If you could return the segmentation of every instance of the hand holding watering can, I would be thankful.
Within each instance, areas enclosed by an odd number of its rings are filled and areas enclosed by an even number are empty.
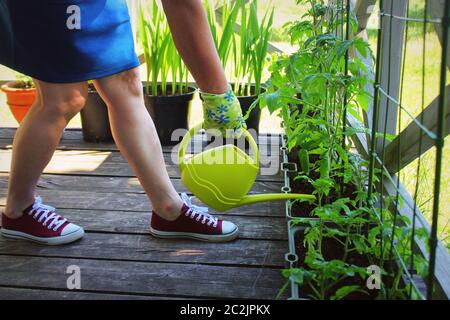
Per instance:
[[[200,123],[189,130],[180,143],[178,155],[181,178],[186,187],[200,200],[208,206],[217,211],[221,212],[243,205],[266,201],[289,199],[295,199],[316,200],[313,195],[287,193],[279,193],[247,195],[256,179],[259,171],[259,151],[256,143],[253,138],[247,130],[243,129],[243,134],[249,144],[253,154],[253,158],[234,145],[230,144],[209,149],[186,159],[186,150],[190,141],[197,132],[202,129],[204,124]]]
[[[242,110],[239,102],[230,85],[229,84],[226,92],[222,94],[213,94],[200,91],[200,97],[203,103],[202,102],[204,117],[203,129],[214,130],[226,138],[238,138],[242,135],[242,131],[247,128],[244,118],[242,115]]]

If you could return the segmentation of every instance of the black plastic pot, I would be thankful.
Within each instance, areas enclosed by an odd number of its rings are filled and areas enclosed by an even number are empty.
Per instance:
[[[194,95],[196,89],[193,87],[189,87],[189,92],[181,95],[157,96],[147,95],[145,92],[145,83],[144,86],[144,94],[146,107],[154,122],[162,146],[163,145],[176,145],[181,139],[174,141],[172,139],[172,133],[177,129],[182,128],[188,130],[188,118]],[[167,85],[167,93],[172,91],[171,85]]]
[[[309,249],[304,247],[305,229],[311,227],[308,221],[314,221],[318,223],[319,219],[311,218],[301,219],[289,221],[288,227],[289,243],[290,252],[285,256],[289,263],[291,268],[308,268],[305,261],[306,256]],[[343,247],[342,243],[337,242],[335,238],[331,237],[327,238],[323,237],[323,241],[328,244],[323,246],[323,254],[326,262],[335,259],[340,259],[341,255],[340,248]],[[300,285],[291,279],[292,299],[309,299],[312,293],[310,288],[305,285]],[[361,255],[356,252],[352,252],[349,256],[346,262],[350,264],[358,265],[362,267],[369,267],[373,258],[366,255]],[[364,294],[360,292],[354,292],[345,297],[345,300],[375,300],[381,291],[375,290],[368,290],[368,294]],[[340,281],[340,287],[348,285],[358,285],[363,289],[367,281],[357,275],[347,278]],[[329,221],[323,223],[329,227],[333,227],[336,223]],[[391,279],[384,279],[385,283],[391,283]],[[334,254],[339,257],[329,257]]]
[[[259,133],[259,126],[261,115],[261,109],[257,105],[250,113],[248,118],[246,120],[247,129],[252,129]],[[245,116],[251,105],[255,102],[258,97],[255,93],[255,88],[253,85],[250,90],[252,95],[248,96],[239,96],[237,97],[240,103],[243,115]],[[261,92],[262,93],[265,91],[262,87]],[[234,84],[231,85],[234,87]]]
[[[90,87],[87,100],[85,106],[80,113],[81,117],[83,137],[85,141],[92,142],[112,142],[113,139],[110,127],[108,114],[108,110],[106,105],[96,90]]]

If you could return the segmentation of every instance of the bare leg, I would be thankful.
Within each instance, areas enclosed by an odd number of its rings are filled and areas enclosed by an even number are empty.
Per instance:
[[[35,81],[38,93],[38,98],[23,121],[14,138],[12,160],[5,214],[11,218],[17,218],[21,216],[24,209],[33,203],[36,185],[42,172],[50,160],[58,144],[64,129],[72,117],[78,113],[84,105],[87,94],[87,83],[63,84],[52,84],[39,81]]]
[[[205,11],[203,5],[202,0],[162,0],[164,8],[176,46],[181,56],[188,67],[196,82],[202,91],[217,94],[224,93],[227,89],[228,83],[213,40]]]
[[[99,93],[107,104],[113,136],[121,152],[127,160],[135,173],[151,201],[153,208],[159,215],[168,220],[177,220],[183,202],[170,181],[166,168],[161,147],[154,124],[144,104],[143,91],[137,68],[132,70],[123,72],[109,77],[97,80],[94,83]]]

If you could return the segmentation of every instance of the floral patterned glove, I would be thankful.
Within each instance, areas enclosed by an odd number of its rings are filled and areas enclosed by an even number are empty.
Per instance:
[[[204,117],[203,128],[207,130],[212,129],[216,130],[226,138],[239,138],[242,134],[242,130],[247,128],[246,124],[243,118],[240,104],[230,85],[229,84],[227,92],[220,94],[213,94],[200,91],[200,97],[203,102],[203,107]]]

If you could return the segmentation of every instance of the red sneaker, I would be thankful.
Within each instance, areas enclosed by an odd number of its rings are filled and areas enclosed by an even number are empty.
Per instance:
[[[23,239],[49,245],[57,245],[69,243],[82,238],[84,234],[84,230],[80,227],[71,223],[64,218],[55,213],[55,208],[43,204],[40,197],[36,197],[35,201],[31,206],[24,210],[22,217],[15,219],[11,219],[2,213],[2,226],[1,233],[3,237],[18,239]]]
[[[157,237],[168,238],[190,238],[203,241],[214,242],[224,242],[234,240],[238,235],[238,227],[232,222],[220,220],[208,213],[208,208],[194,205],[191,202],[191,198],[182,192],[181,196],[184,202],[181,211],[181,215],[174,221],[169,221],[162,218],[153,211],[152,214],[150,230],[151,234]]]

